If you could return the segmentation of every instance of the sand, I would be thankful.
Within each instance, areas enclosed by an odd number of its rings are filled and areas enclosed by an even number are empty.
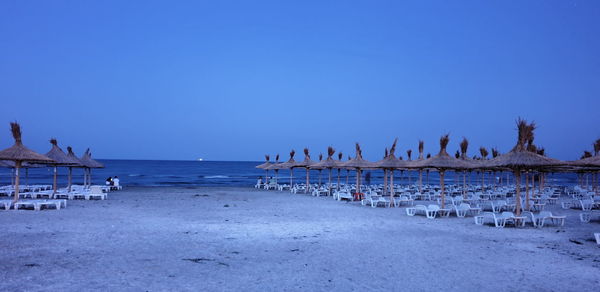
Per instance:
[[[340,202],[327,198],[245,188],[156,188],[130,188],[112,193],[107,201],[70,201],[68,208],[62,210],[26,211],[0,211],[2,230],[0,237],[0,291],[323,291],[429,291],[433,290],[456,291],[597,291],[600,284],[600,249],[592,240],[592,233],[600,231],[599,223],[581,224],[576,216],[577,211],[554,210],[568,216],[566,227],[522,228],[498,228],[475,225],[472,217],[429,220],[422,216],[408,217],[403,208],[373,208],[354,203]]]

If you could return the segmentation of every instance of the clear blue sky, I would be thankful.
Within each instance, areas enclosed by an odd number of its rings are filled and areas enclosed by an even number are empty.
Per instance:
[[[447,132],[451,133],[450,151],[455,151],[463,135],[471,140],[471,156],[479,146],[497,146],[504,153],[514,145],[516,134],[514,122],[518,116],[538,122],[537,144],[546,147],[548,155],[562,159],[576,159],[600,134],[600,1],[185,1],[29,1],[5,0],[0,2],[0,130],[0,149],[12,145],[8,122],[16,120],[22,124],[26,146],[43,153],[50,148],[47,139],[57,137],[61,146],[72,145],[78,153],[90,146],[96,158],[244,160],[261,160],[264,154],[280,153],[286,158],[290,149],[312,148],[314,158],[329,145],[353,155],[353,142],[362,142],[365,157],[373,160],[381,158],[384,149],[398,136],[400,153],[416,148],[418,139],[426,140],[426,152],[437,153],[439,136]]]

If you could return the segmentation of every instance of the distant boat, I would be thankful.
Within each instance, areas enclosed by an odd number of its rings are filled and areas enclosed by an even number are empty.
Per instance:
[[[203,161],[203,158],[198,158],[197,161]]]

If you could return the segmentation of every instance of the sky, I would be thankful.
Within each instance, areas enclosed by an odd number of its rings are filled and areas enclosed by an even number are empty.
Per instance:
[[[264,154],[280,154],[285,161],[291,148],[300,154],[305,146],[311,149],[313,160],[330,145],[345,155],[354,154],[354,142],[361,142],[365,159],[378,160],[397,136],[399,153],[406,158],[405,150],[416,151],[419,138],[425,141],[425,152],[438,153],[440,136],[450,133],[449,153],[455,152],[462,137],[469,139],[471,157],[482,146],[508,152],[516,142],[515,120],[520,117],[537,122],[536,144],[545,147],[547,155],[561,159],[578,159],[600,135],[600,1],[416,1],[29,1],[5,0],[0,3],[0,149],[12,146],[9,123],[17,120],[22,126],[24,144],[43,154],[50,149],[49,139],[55,137],[64,150],[68,144],[79,154],[90,147],[95,158],[115,159],[220,160],[262,161]]]

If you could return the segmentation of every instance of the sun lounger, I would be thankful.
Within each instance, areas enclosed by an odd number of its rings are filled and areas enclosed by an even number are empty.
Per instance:
[[[398,198],[394,198],[394,206],[397,207],[401,206],[403,204],[412,205],[410,206],[414,205],[414,200],[405,195],[402,195]]]
[[[464,217],[469,214],[478,214],[481,212],[481,208],[473,207],[466,203],[461,203],[460,205],[456,206],[454,206],[457,217]]]
[[[4,207],[5,210],[9,210],[11,208],[12,204],[12,200],[0,200],[0,207]]]
[[[498,215],[496,213],[492,212],[485,212],[481,215],[479,215],[474,217],[475,221],[475,224],[480,225],[484,225],[486,221],[491,220],[491,222],[496,226],[494,227],[502,228],[505,226],[506,220],[504,216]]]
[[[423,205],[417,205],[413,207],[406,208],[406,212],[408,216],[413,216],[419,214],[424,214],[427,218],[432,219],[433,219],[437,216],[438,212],[440,209],[438,205],[431,205],[427,206]]]
[[[541,211],[537,216],[537,222],[536,222],[538,227],[543,227],[546,220],[550,220],[553,224],[559,224],[560,226],[564,226],[566,216],[557,216],[552,214],[552,212],[548,211]]]
[[[103,192],[101,188],[96,186],[92,186],[89,193],[83,193],[85,200],[96,199],[105,200],[107,196],[107,194]]]

